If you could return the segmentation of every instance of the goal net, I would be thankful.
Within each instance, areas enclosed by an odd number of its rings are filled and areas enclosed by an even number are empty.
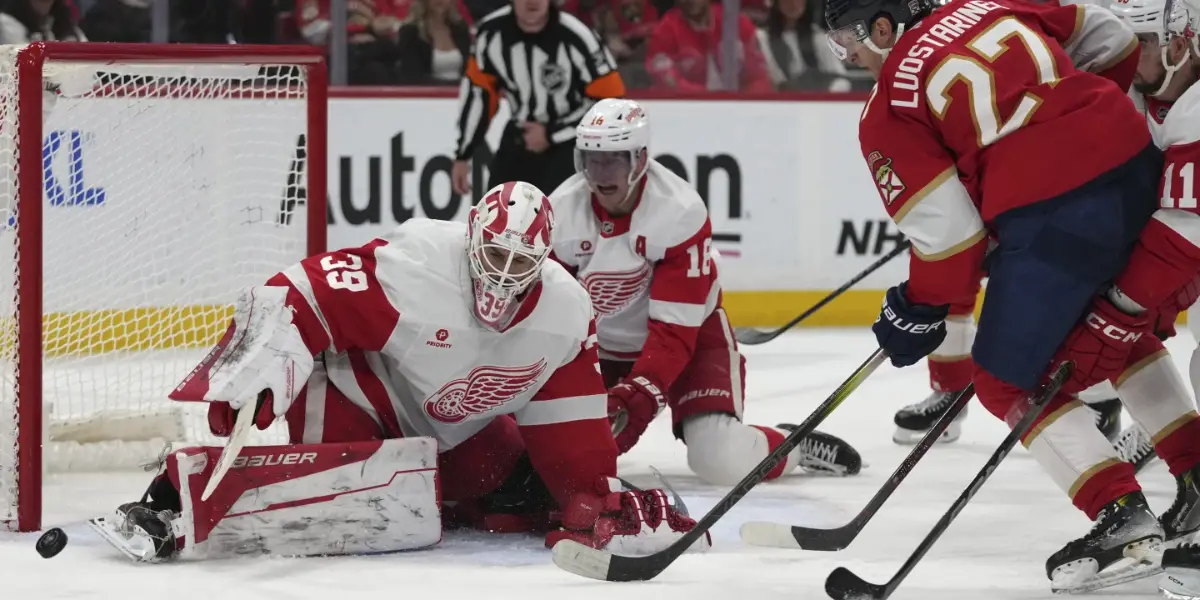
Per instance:
[[[19,47],[0,47],[0,522],[26,531],[40,528],[42,471],[131,469],[157,458],[168,442],[177,446],[219,442],[208,433],[206,404],[172,402],[166,397],[225,331],[239,289],[256,284],[307,255],[324,250],[325,67],[320,56],[304,48],[284,47],[42,43]],[[281,431],[267,430],[252,444],[284,441]]]

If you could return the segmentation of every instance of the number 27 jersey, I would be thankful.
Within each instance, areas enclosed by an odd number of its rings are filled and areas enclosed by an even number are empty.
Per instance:
[[[864,110],[860,125],[860,143],[877,188],[890,215],[914,244],[908,295],[912,302],[938,305],[964,300],[973,294],[986,244],[985,224],[1005,211],[1055,197],[1081,186],[1131,159],[1151,142],[1144,118],[1126,97],[1138,58],[1136,36],[1109,11],[1093,6],[1038,5],[1020,0],[956,0],[936,10],[900,37],[885,60],[878,83]]]

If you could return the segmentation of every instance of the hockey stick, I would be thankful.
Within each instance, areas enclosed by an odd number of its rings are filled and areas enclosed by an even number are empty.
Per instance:
[[[654,578],[669,566],[698,540],[743,497],[766,477],[791,451],[860,386],[863,381],[883,363],[887,356],[882,349],[878,349],[811,414],[734,487],[689,531],[665,549],[645,556],[632,557],[616,555],[568,540],[558,542],[551,552],[555,564],[564,570],[592,579],[612,581],[644,581]]]
[[[758,345],[773,340],[816,312],[897,256],[909,249],[911,245],[910,241],[904,239],[897,247],[811,307],[778,329],[767,331],[745,327],[735,328],[735,337],[738,343],[749,345]]]
[[[892,578],[884,585],[867,582],[844,567],[839,567],[829,574],[825,585],[826,593],[835,600],[884,600],[892,594],[945,531],[970,500],[978,491],[1012,449],[1031,428],[1045,407],[1069,377],[1073,369],[1073,363],[1067,362],[1062,364],[1055,370],[1047,384],[1036,394],[1026,401],[1026,412],[966,488]]]
[[[926,453],[931,448],[974,396],[973,383],[957,394],[951,406],[918,443],[897,468],[891,476],[861,511],[850,522],[836,528],[828,529],[794,526],[771,522],[748,522],[742,525],[740,532],[741,539],[749,545],[821,551],[838,551],[848,547]]]
[[[252,410],[246,410],[247,406],[238,411],[234,427],[201,497],[201,501],[207,501],[241,452],[248,440],[255,417],[262,408],[266,392],[259,392],[259,394]]]

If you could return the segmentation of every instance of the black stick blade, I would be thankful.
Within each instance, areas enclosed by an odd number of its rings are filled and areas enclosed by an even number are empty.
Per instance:
[[[557,542],[552,550],[552,560],[556,565],[564,570],[586,578],[613,582],[646,581],[654,578],[669,566],[677,556],[669,552],[658,553],[646,556],[630,557],[612,554],[603,550],[598,550],[570,540]]]
[[[827,595],[834,600],[884,600],[890,594],[886,587],[868,582],[859,577],[844,567],[837,567],[827,578],[825,586]]]

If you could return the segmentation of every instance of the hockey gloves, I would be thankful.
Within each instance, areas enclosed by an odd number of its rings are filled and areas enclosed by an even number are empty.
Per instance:
[[[623,555],[645,555],[663,550],[693,528],[696,522],[669,505],[667,494],[661,489],[614,492],[599,497],[589,493],[576,493],[562,512],[562,528],[547,534],[546,547],[551,548],[560,541],[569,539],[593,548]],[[711,537],[706,533],[689,550],[707,550],[711,545]]]
[[[1129,353],[1141,335],[1150,333],[1150,314],[1130,315],[1119,310],[1103,294],[1095,297],[1085,316],[1074,328],[1060,347],[1053,365],[1069,360],[1076,364],[1071,377],[1061,389],[1068,394],[1075,394],[1100,382],[1117,377],[1124,371]]]
[[[945,320],[948,314],[948,306],[935,306],[910,304],[905,295],[907,282],[891,288],[887,291],[880,315],[872,327],[880,347],[888,353],[892,364],[897,367],[910,366],[935,351],[946,337]]]
[[[1200,296],[1200,277],[1196,277],[1187,283],[1179,290],[1165,301],[1163,305],[1154,311],[1150,319],[1154,334],[1161,340],[1166,340],[1176,335],[1175,324],[1179,313],[1186,310],[1194,304]]]
[[[610,419],[615,423],[625,421],[624,426],[615,432],[615,440],[619,453],[623,454],[633,447],[652,421],[665,408],[665,400],[660,386],[644,376],[635,376],[624,381],[609,390],[608,401],[608,411]]]

